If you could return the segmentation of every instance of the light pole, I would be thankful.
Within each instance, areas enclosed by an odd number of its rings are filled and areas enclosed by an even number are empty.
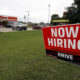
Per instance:
[[[48,6],[49,11],[48,9],[48,23],[50,23],[50,3]]]

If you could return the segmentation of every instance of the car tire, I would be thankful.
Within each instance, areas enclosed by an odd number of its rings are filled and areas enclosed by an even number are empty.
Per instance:
[[[18,32],[19,31],[22,31],[22,28],[21,27],[17,27]]]
[[[27,28],[25,27],[22,29],[27,30]]]

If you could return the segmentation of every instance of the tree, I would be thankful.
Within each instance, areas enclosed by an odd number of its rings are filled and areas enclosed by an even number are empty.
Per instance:
[[[51,20],[50,24],[53,25],[57,25],[59,23],[54,23],[53,20],[58,20],[59,19],[59,15],[58,14],[54,14],[51,16]]]
[[[67,13],[66,11],[65,15],[63,15],[64,20],[65,19],[68,19],[69,21],[69,23],[75,23],[76,21],[76,8],[75,4],[72,4],[72,6],[67,8]]]
[[[77,6],[78,9],[80,9],[80,0],[74,0],[74,2]]]
[[[72,7],[68,7],[67,10],[66,14],[62,16],[64,17],[62,18],[69,19],[69,23],[80,23],[80,0],[74,0],[74,3],[70,6]]]
[[[76,14],[76,18],[79,23],[80,23],[80,0],[74,0],[74,2],[77,7],[77,8],[76,11],[77,9]]]

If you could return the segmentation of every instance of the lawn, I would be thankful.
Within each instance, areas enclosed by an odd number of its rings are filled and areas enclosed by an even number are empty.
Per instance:
[[[40,31],[26,31],[21,32],[14,32],[0,33],[0,80],[80,80],[80,66],[78,65],[67,62],[53,58],[52,57],[46,56],[43,42],[42,32]]]

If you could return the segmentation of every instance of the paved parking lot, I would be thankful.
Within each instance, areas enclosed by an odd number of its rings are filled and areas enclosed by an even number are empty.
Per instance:
[[[0,28],[0,32],[12,32],[14,31],[10,28]]]
[[[11,29],[13,28],[0,28],[0,32],[13,32],[16,31]],[[31,28],[26,29],[29,31],[34,30]]]

